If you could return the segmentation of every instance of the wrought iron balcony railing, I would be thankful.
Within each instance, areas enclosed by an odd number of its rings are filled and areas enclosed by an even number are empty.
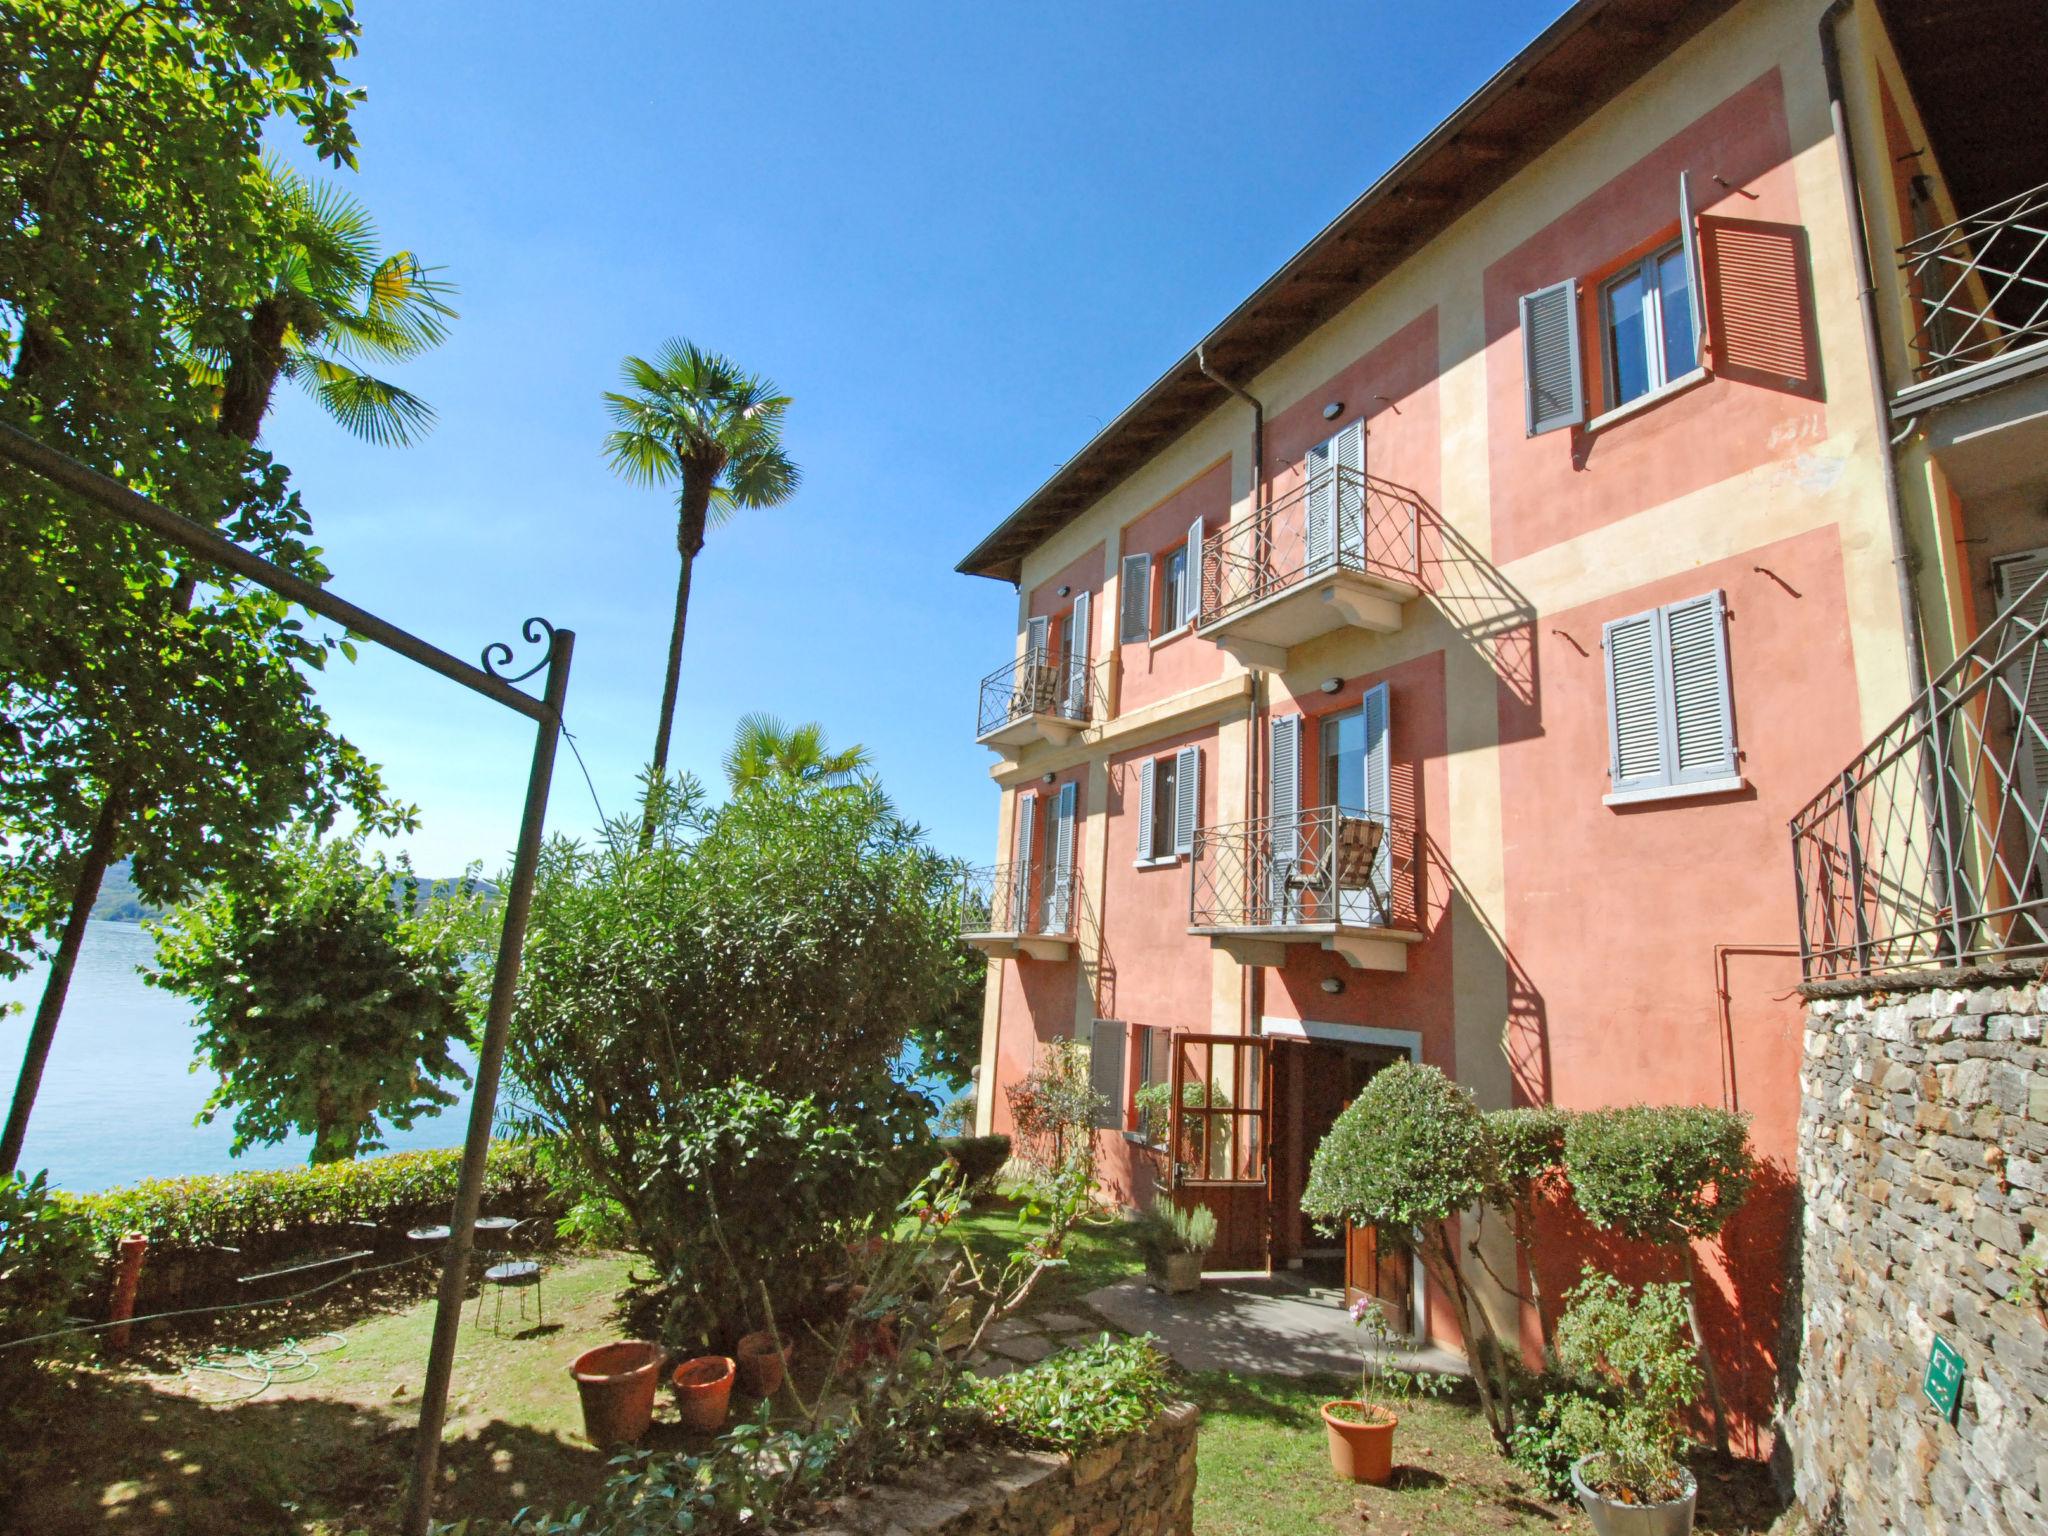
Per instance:
[[[2048,954],[2048,841],[2044,841],[2044,797],[2048,797],[2048,617],[2041,613],[2048,577],[2046,573],[1992,622],[1964,654],[1791,821],[1803,973],[1811,981]]]
[[[959,898],[960,928],[962,935],[1072,937],[1075,924],[1078,888],[1076,871],[1023,862],[1010,862],[965,871]]]
[[[1420,587],[1420,503],[1406,492],[1348,467],[1334,465],[1277,499],[1251,517],[1233,523],[1211,536],[1204,544],[1199,623],[1212,624],[1295,585],[1340,570]]]
[[[1056,656],[1043,648],[1034,648],[981,680],[977,729],[978,740],[1035,715],[1049,716],[1082,725],[1096,717],[1101,702],[1099,678],[1084,656]]]
[[[1414,828],[1405,817],[1318,807],[1296,813],[1198,830],[1191,863],[1190,924],[1196,928],[1281,929],[1334,926],[1412,930],[1418,928]]]
[[[2048,185],[2043,185],[1911,241],[1899,248],[1900,264],[1916,290],[1921,326],[1909,344],[1916,381],[1930,380],[2048,339]]]

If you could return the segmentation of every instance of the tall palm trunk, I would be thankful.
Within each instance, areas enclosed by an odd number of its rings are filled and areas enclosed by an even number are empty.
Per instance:
[[[644,851],[652,845],[659,799],[658,788],[665,777],[678,697],[681,665],[694,560],[703,548],[712,477],[685,468],[677,535],[680,567],[662,698],[649,775],[656,793],[649,796],[643,816],[639,847]]]
[[[217,429],[223,435],[254,444],[266,415],[285,361],[285,339],[290,322],[284,306],[273,296],[258,301],[251,314],[247,346],[236,348],[225,374]]]
[[[111,788],[102,802],[85,850],[65,924],[35,1016],[0,1145],[0,1178],[16,1170],[31,1114],[93,906],[97,900],[122,821],[122,792]]]

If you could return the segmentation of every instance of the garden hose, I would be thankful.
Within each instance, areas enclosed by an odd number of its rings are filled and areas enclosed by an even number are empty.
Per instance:
[[[251,1400],[275,1383],[292,1384],[311,1380],[319,1371],[317,1357],[343,1349],[345,1342],[340,1335],[329,1332],[304,1340],[289,1338],[271,1349],[227,1349],[207,1351],[188,1362],[181,1372],[182,1379],[200,1389],[196,1395],[216,1405]]]

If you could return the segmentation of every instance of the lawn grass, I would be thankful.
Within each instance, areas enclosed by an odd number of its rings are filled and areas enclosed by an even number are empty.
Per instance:
[[[1131,1224],[1119,1218],[1099,1218],[1077,1224],[1068,1235],[1061,1264],[1041,1275],[1030,1296],[1029,1310],[1076,1307],[1089,1292],[1143,1274],[1143,1262],[1133,1239]],[[1000,1266],[1009,1254],[1043,1231],[1043,1217],[1029,1218],[1030,1205],[1013,1193],[984,1196],[949,1228],[949,1234],[966,1242],[982,1262]]]

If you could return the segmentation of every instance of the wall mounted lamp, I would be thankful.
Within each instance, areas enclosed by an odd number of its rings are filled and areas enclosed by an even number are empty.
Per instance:
[[[1334,420],[1341,414],[1343,407],[1343,401],[1332,401],[1323,406],[1322,415],[1325,420]]]
[[[1069,596],[1071,592],[1071,586],[1063,585],[1057,589],[1057,595],[1062,598]]]
[[[1333,695],[1341,691],[1344,685],[1343,679],[1332,677],[1324,680],[1320,686],[1321,691],[1327,695]]]
[[[1047,785],[1051,785],[1055,783],[1057,775],[1053,772],[1048,772],[1043,775],[1042,782]]]
[[[1320,983],[1321,990],[1327,994],[1334,995],[1341,994],[1345,989],[1345,983],[1343,979],[1334,976],[1325,978]]]

